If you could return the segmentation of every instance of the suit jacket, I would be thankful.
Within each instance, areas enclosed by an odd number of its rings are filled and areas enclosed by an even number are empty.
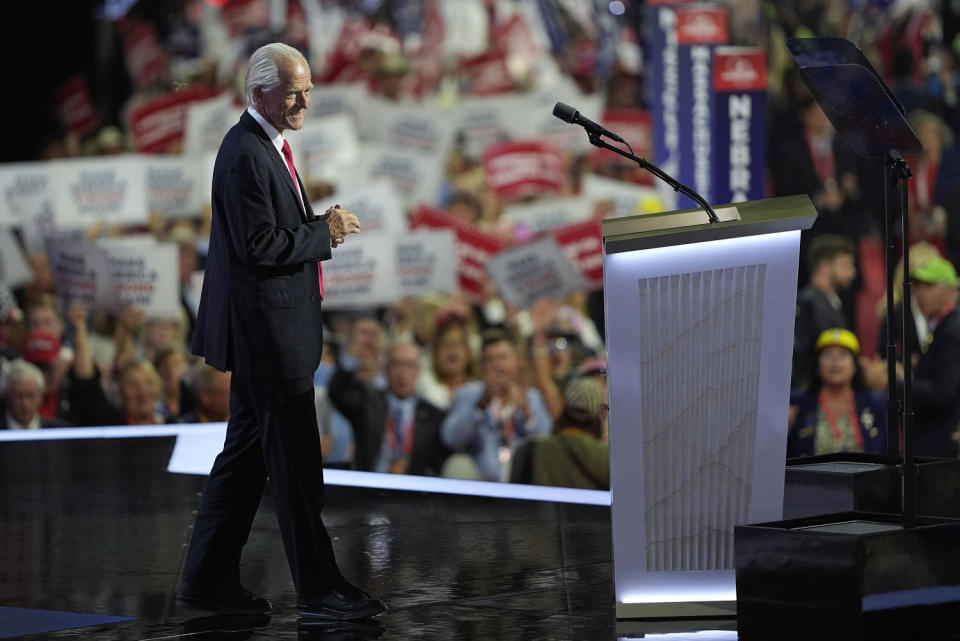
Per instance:
[[[306,196],[301,204],[286,164],[259,124],[245,111],[236,125],[225,136],[215,162],[212,193],[212,222],[209,250],[192,350],[217,369],[248,377],[277,380],[311,377],[319,363],[322,346],[322,323],[317,261],[331,258],[331,238],[327,225],[315,217]],[[298,176],[301,193],[306,193]]]
[[[52,418],[40,417],[40,428],[47,428],[73,427],[73,424],[65,420],[58,418]],[[7,418],[7,406],[0,400],[0,430],[6,430],[10,429]]]
[[[339,368],[331,378],[328,389],[329,396],[335,407],[350,421],[354,432],[355,450],[353,468],[359,470],[374,471],[381,453],[389,411],[389,404],[385,393],[358,379],[350,372]],[[450,452],[441,441],[440,430],[446,413],[418,396],[414,416],[414,439],[407,470],[408,474],[435,476],[440,474],[444,460]]]
[[[912,381],[913,389],[916,454],[922,456],[957,457],[957,443],[952,437],[960,422],[960,313],[955,309],[945,316],[935,327],[931,341],[919,357]]]
[[[862,451],[866,453],[886,453],[887,418],[885,396],[864,390],[854,390],[854,400],[864,446]],[[805,392],[797,398],[792,399],[790,403],[797,406],[796,417],[788,432],[787,449],[787,458],[806,456],[813,456],[816,452],[816,428],[820,410],[819,393],[813,392]]]

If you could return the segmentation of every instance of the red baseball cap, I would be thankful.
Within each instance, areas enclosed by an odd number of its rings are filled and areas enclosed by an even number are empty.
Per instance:
[[[54,334],[40,330],[33,330],[28,335],[22,349],[22,355],[25,360],[33,364],[44,365],[54,362],[57,358],[61,350],[61,342]]]

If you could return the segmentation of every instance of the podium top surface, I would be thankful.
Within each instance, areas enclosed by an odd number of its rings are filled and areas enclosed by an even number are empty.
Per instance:
[[[602,220],[602,232],[604,243],[604,253],[608,254],[734,238],[808,229],[816,218],[817,212],[808,195],[803,194],[738,203],[715,207],[722,222],[710,224],[704,210],[693,209]]]

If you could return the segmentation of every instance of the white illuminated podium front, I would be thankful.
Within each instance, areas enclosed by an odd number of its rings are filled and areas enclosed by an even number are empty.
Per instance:
[[[817,213],[806,195],[763,200],[715,208],[721,222],[709,225],[705,212],[696,210],[614,219],[603,221],[605,314],[610,404],[610,435],[614,569],[618,620],[682,617],[728,616],[735,613],[734,525],[781,519],[800,232],[812,225]]]

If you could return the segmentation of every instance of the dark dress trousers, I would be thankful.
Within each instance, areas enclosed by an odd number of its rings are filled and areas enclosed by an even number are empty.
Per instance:
[[[344,585],[326,529],[321,519],[324,491],[321,448],[315,413],[312,378],[320,360],[322,345],[321,305],[317,262],[331,257],[331,238],[326,223],[315,218],[307,200],[301,202],[284,161],[258,122],[247,111],[225,137],[216,158],[213,180],[210,246],[192,351],[217,369],[232,371],[229,421],[223,452],[218,455],[204,491],[184,569],[183,582],[198,588],[215,588],[237,582],[240,558],[268,476],[271,482],[282,539],[299,599],[306,602]]]

